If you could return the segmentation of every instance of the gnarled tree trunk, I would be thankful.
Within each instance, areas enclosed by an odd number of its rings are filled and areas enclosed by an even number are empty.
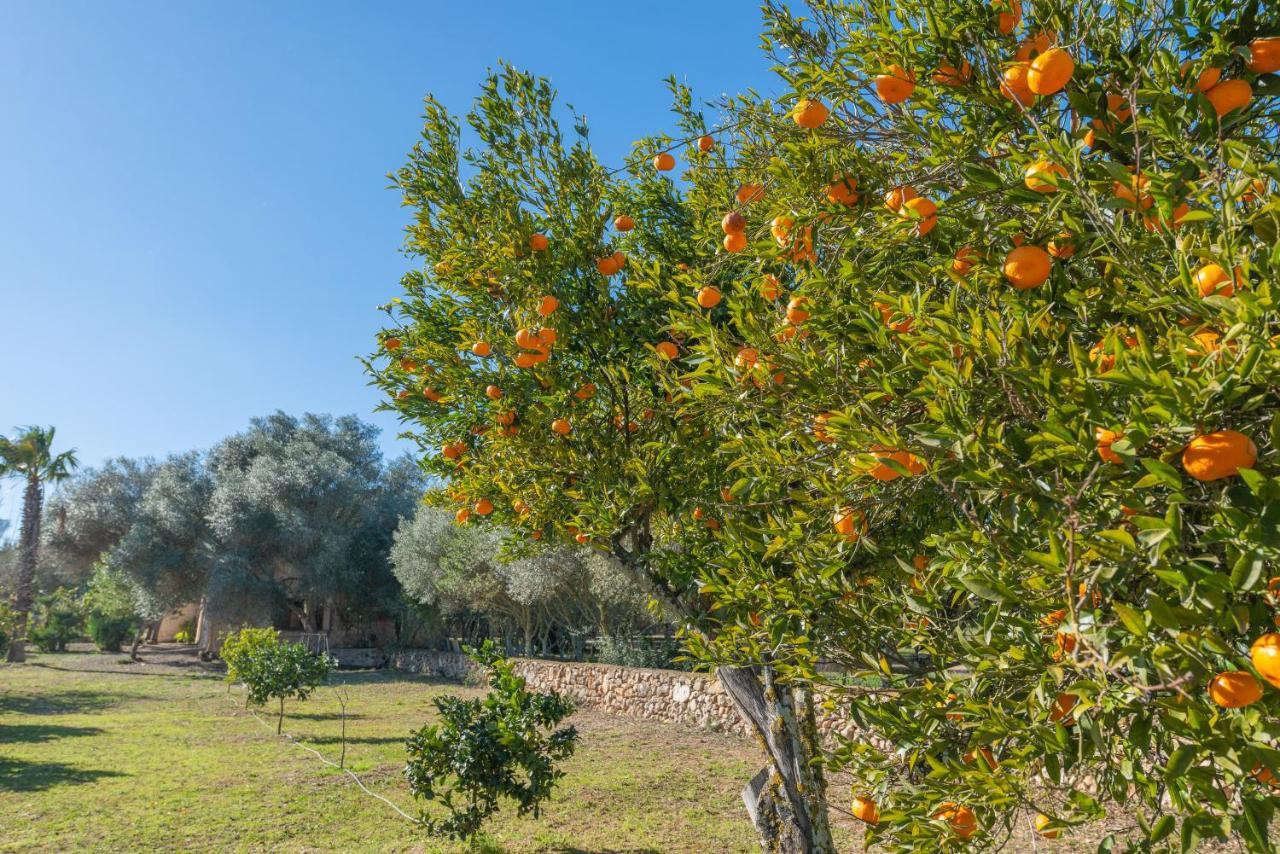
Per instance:
[[[834,854],[834,849],[825,800],[825,782],[820,769],[813,763],[818,747],[811,696],[797,696],[795,689],[777,682],[772,667],[757,668],[719,668],[717,676],[765,753],[769,763],[746,785],[741,794],[764,851],[782,854]]]

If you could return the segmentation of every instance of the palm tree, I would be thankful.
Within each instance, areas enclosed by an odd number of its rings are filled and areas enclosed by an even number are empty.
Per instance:
[[[25,662],[25,643],[30,612],[34,601],[34,577],[38,554],[44,485],[68,479],[77,464],[74,450],[54,455],[52,451],[55,428],[21,427],[13,439],[0,436],[0,477],[17,477],[25,480],[25,486],[19,545],[17,588],[14,598],[16,617],[14,636],[9,650],[8,662]]]

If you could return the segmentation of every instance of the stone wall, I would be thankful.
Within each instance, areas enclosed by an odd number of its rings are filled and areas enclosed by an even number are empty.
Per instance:
[[[624,716],[746,735],[746,730],[731,700],[714,677],[704,674],[613,665],[517,658],[516,669],[534,690],[555,691],[574,698],[581,707]],[[463,655],[449,652],[405,651],[391,656],[391,667],[453,680],[479,681],[475,665]],[[836,733],[852,736],[852,728],[843,716],[828,711],[820,715],[819,730],[827,738]]]

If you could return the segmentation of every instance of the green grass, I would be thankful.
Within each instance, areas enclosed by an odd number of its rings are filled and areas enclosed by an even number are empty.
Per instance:
[[[241,694],[230,694],[217,674],[161,663],[131,664],[121,655],[35,655],[27,665],[0,665],[0,850],[360,850],[463,851],[464,847],[430,839],[384,804],[360,791],[350,779],[284,738],[243,710]],[[493,852],[749,852],[757,849],[737,792],[759,765],[747,740],[580,711],[573,719],[581,734],[577,755],[565,765],[567,775],[540,819],[518,818],[508,809],[498,815],[481,850]],[[432,718],[431,698],[442,693],[477,693],[470,689],[391,672],[341,673],[336,682],[349,687],[347,764],[373,790],[412,814],[417,812],[401,775],[405,734]],[[309,702],[286,704],[285,731],[335,761],[339,755],[339,706],[332,691],[324,689]]]

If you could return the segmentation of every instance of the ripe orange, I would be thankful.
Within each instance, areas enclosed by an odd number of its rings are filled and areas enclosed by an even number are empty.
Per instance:
[[[474,512],[482,516],[486,516],[493,512],[494,507],[490,499],[486,498],[478,499],[473,506]]]
[[[391,337],[386,339],[382,342],[384,347],[388,352],[393,352],[400,349],[402,345],[400,338]]]
[[[918,193],[913,187],[907,186],[900,186],[892,189],[885,195],[885,203],[888,208],[895,212],[899,212],[905,202],[918,198]]]
[[[560,304],[558,300],[553,296],[548,295],[541,298],[536,310],[541,317],[546,317],[556,311]]]
[[[1246,65],[1252,73],[1262,74],[1280,71],[1280,37],[1261,37],[1251,41],[1249,45],[1250,58]]]
[[[1060,165],[1047,160],[1039,160],[1029,165],[1024,172],[1024,182],[1026,187],[1036,192],[1049,194],[1057,192],[1067,175],[1066,169]]]
[[[1053,819],[1043,813],[1037,815],[1035,822],[1035,828],[1037,833],[1042,837],[1048,839],[1056,839],[1060,837],[1062,831],[1059,829],[1047,829],[1053,823]]]
[[[1261,635],[1253,643],[1250,651],[1252,663],[1261,676],[1273,686],[1280,688],[1280,634],[1274,632]]]
[[[962,59],[959,69],[946,61],[941,64],[932,76],[933,82],[952,87],[961,87],[967,84],[972,78],[972,67],[967,59]]]
[[[976,817],[972,810],[967,807],[948,802],[941,805],[937,812],[933,813],[933,818],[947,821],[952,831],[961,838],[970,838],[977,829]]]
[[[538,356],[531,352],[519,352],[513,358],[513,363],[518,367],[524,369],[530,368],[539,363]]]
[[[486,357],[490,355],[492,351],[491,346],[488,342],[481,340],[472,345],[471,352],[475,355],[481,357]]]
[[[742,251],[748,246],[748,240],[745,232],[740,232],[729,233],[724,236],[722,243],[725,250],[730,253],[737,253]]]
[[[936,225],[938,220],[937,213],[937,205],[927,198],[919,197],[905,201],[902,208],[916,219],[915,232],[917,236],[923,236],[929,233]]]
[[[656,171],[669,171],[673,169],[675,165],[675,158],[669,153],[663,152],[656,155],[653,160],[653,165]]]
[[[966,275],[980,258],[979,253],[971,246],[966,245],[962,247],[955,253],[951,266],[952,271],[960,275]]]
[[[899,450],[880,447],[874,447],[871,452],[876,456],[878,463],[867,473],[875,479],[882,482],[890,482],[901,476],[898,471],[883,461],[889,460],[895,462],[906,469],[910,477],[923,473],[928,468],[922,459],[904,450]]]
[[[698,146],[700,151],[705,152],[709,152],[714,146],[714,138],[710,135],[703,135],[698,140]]]
[[[488,385],[486,389],[486,395],[491,399],[495,400],[500,399],[503,395],[502,389],[495,385]]]
[[[595,384],[591,383],[586,383],[579,388],[575,393],[575,397],[579,399],[586,400],[590,399],[595,395],[597,388]]]
[[[1251,101],[1253,96],[1252,88],[1247,81],[1238,78],[1220,82],[1207,91],[1205,95],[1215,109],[1216,114],[1220,118],[1235,110],[1246,107]]]
[[[616,250],[611,257],[617,270],[622,270],[626,265],[627,260],[625,254],[619,250]]]
[[[745,218],[738,211],[731,211],[724,216],[721,222],[722,231],[728,235],[744,232],[747,224]]]
[[[466,524],[472,514],[470,508],[463,507],[458,510],[455,515],[455,520],[458,525]]]
[[[1257,448],[1248,436],[1233,430],[1222,430],[1194,437],[1184,451],[1182,458],[1183,466],[1188,475],[1198,480],[1209,482],[1237,475],[1241,468],[1253,468],[1257,458]]]
[[[764,186],[757,184],[744,184],[735,192],[735,198],[738,203],[744,205],[748,205],[764,198],[765,193]]]
[[[1042,30],[1025,38],[1019,45],[1014,56],[1015,60],[1028,62],[1047,51],[1057,38],[1057,34],[1051,30]]]
[[[1240,708],[1258,701],[1262,696],[1262,689],[1256,678],[1244,671],[1230,671],[1217,674],[1211,681],[1208,689],[1211,700],[1218,705],[1227,708]]]
[[[1120,181],[1114,181],[1112,185],[1113,194],[1131,208],[1149,209],[1154,203],[1154,198],[1147,189],[1149,184],[1149,178],[1141,174],[1134,174],[1127,184]]]
[[[1008,36],[1022,20],[1021,0],[994,0],[992,7],[998,12],[997,19],[997,26],[1000,33]]]
[[[877,76],[874,81],[876,92],[880,100],[888,104],[896,104],[908,100],[914,91],[916,78],[914,74],[896,63],[888,67],[885,72]]]
[[[1116,464],[1123,464],[1123,459],[1112,450],[1112,444],[1124,438],[1124,434],[1097,426],[1095,430],[1095,438],[1097,442],[1097,450],[1101,459],[1106,462]]]
[[[1036,96],[1029,86],[1028,79],[1030,64],[1026,62],[1019,62],[1012,65],[1003,72],[1000,88],[1001,94],[1008,99],[1015,101],[1024,107],[1029,107],[1034,103]]]
[[[741,371],[751,371],[756,365],[759,358],[758,350],[750,347],[742,347],[735,356],[735,367]]]
[[[1203,69],[1192,82],[1190,73],[1194,64],[1194,60],[1187,60],[1182,63],[1180,70],[1182,78],[1182,88],[1189,90],[1193,88],[1201,93],[1205,93],[1219,82],[1223,69],[1210,66]]]
[[[798,325],[809,319],[810,314],[806,307],[808,303],[808,299],[802,296],[798,296],[791,299],[788,304],[786,312],[786,320],[793,325]]]
[[[572,428],[570,422],[566,419],[562,418],[558,418],[552,421],[551,426],[552,431],[561,436],[566,436],[571,432]]]
[[[719,289],[713,286],[705,286],[697,292],[697,301],[700,306],[705,309],[709,309],[713,308],[721,302],[722,295]]]
[[[1022,245],[1010,251],[1006,257],[1003,267],[1004,276],[1016,289],[1025,290],[1041,285],[1048,279],[1051,269],[1051,259],[1045,250],[1033,245]]]
[[[527,328],[520,328],[515,335],[515,342],[519,348],[530,349],[538,346],[537,335]]]
[[[465,449],[465,444],[458,442],[445,444],[441,449],[441,453],[446,459],[453,460],[459,458]]]
[[[537,339],[538,343],[544,349],[549,347],[557,341],[558,337],[558,333],[554,328],[548,327],[542,327],[537,334]]]
[[[780,281],[773,274],[766,274],[762,279],[760,285],[761,292],[765,299],[771,300],[775,300],[782,294]]]
[[[549,242],[547,237],[542,234],[533,234],[530,238],[529,243],[530,249],[534,251],[544,251],[548,248]]]
[[[1205,297],[1216,295],[1231,297],[1235,291],[1234,280],[1219,264],[1209,263],[1199,268],[1193,275],[1193,280],[1201,296]]]
[[[617,273],[619,269],[615,260],[612,256],[607,256],[599,259],[595,262],[597,270],[601,275],[608,277]]]
[[[1076,246],[1073,240],[1073,236],[1070,232],[1062,231],[1054,238],[1049,241],[1046,248],[1048,252],[1052,257],[1064,260],[1073,256],[1076,251]]]
[[[1074,61],[1068,52],[1061,48],[1050,48],[1031,60],[1026,79],[1029,90],[1036,95],[1052,95],[1063,89],[1070,80],[1074,71]]]
[[[1070,726],[1075,722],[1071,712],[1078,703],[1079,698],[1075,695],[1063,692],[1057,695],[1051,705],[1049,719],[1054,722],[1061,722],[1066,726]]]
[[[847,206],[853,206],[858,202],[859,196],[856,190],[858,183],[856,179],[849,175],[845,175],[833,181],[828,187],[826,193],[827,198],[830,202]]]
[[[635,225],[634,219],[627,215],[620,215],[614,219],[613,225],[616,230],[620,232],[626,232],[634,229]]]
[[[879,821],[879,814],[878,807],[874,801],[868,797],[860,795],[853,797],[851,811],[854,816],[860,820],[870,825],[877,825]]]
[[[865,514],[860,510],[854,508],[844,507],[833,512],[833,528],[841,537],[850,542],[855,542],[859,539],[861,534],[866,528]]]
[[[676,358],[678,354],[678,347],[674,342],[668,341],[663,341],[656,345],[655,349],[660,356],[667,360],[672,360]]]
[[[429,387],[425,387],[422,392],[425,397],[433,402],[439,402],[442,398],[441,393]]]
[[[812,99],[800,99],[792,110],[792,117],[796,124],[802,128],[811,129],[821,126],[827,119],[829,115],[829,110],[820,100]]]

